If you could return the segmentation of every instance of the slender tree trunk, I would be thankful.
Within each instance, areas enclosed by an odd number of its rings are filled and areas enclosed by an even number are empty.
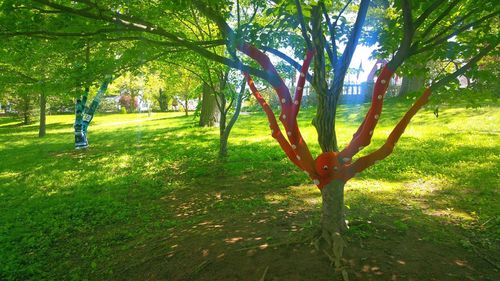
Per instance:
[[[219,129],[220,133],[220,143],[219,154],[219,158],[222,159],[227,157],[227,148],[229,133],[226,127],[226,114],[222,113],[220,117]]]
[[[40,95],[40,114],[39,133],[39,137],[44,137],[46,133],[46,97],[45,92],[42,91]]]
[[[168,102],[169,100],[165,93],[164,95],[163,89],[159,89],[159,95],[157,99],[159,103],[160,111],[164,112],[168,111]]]
[[[23,118],[23,124],[25,125],[29,125],[31,122],[31,113],[32,115],[31,108],[31,102],[28,94],[27,96],[23,96]]]
[[[234,125],[238,119],[240,114],[246,85],[246,79],[243,79],[240,86],[240,90],[236,99],[236,104],[235,111],[233,114],[226,127],[227,111],[221,113],[220,128],[220,141],[219,158],[222,159],[227,157],[227,151],[228,139],[231,131]],[[225,102],[221,103],[225,106]]]
[[[188,99],[186,98],[184,102],[186,103],[184,105],[185,109],[185,116],[188,116]]]
[[[217,105],[217,100],[216,102],[217,97],[210,88],[209,84],[203,83],[203,94],[201,108],[201,112],[200,117],[199,126],[204,127],[212,127],[217,126],[221,118],[221,113]]]

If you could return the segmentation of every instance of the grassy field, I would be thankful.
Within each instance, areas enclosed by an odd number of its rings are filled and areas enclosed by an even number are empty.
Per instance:
[[[320,199],[319,192],[298,169],[291,164],[270,136],[264,113],[244,114],[237,123],[230,138],[229,157],[225,163],[217,161],[218,129],[195,127],[193,117],[185,117],[180,113],[98,115],[90,127],[90,149],[76,152],[73,147],[72,116],[48,116],[47,137],[38,139],[36,125],[22,127],[13,119],[0,117],[0,280],[259,280],[267,269],[265,280],[330,280],[335,273],[324,256],[306,243],[296,243],[313,234],[319,222]],[[500,280],[499,265],[500,204],[499,199],[500,148],[499,141],[500,107],[485,107],[477,109],[443,108],[438,119],[428,110],[418,113],[391,156],[349,182],[346,191],[349,225],[345,263],[352,280]],[[379,147],[408,105],[388,102],[371,148]],[[347,142],[361,120],[366,108],[359,106],[342,107],[338,134],[342,145]],[[319,151],[314,128],[310,125],[313,111],[300,114],[302,132],[315,156]]]

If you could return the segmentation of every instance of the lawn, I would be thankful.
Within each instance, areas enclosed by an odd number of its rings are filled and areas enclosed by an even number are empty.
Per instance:
[[[196,127],[192,116],[184,117],[182,113],[172,113],[97,115],[89,129],[90,149],[77,151],[73,149],[72,115],[48,116],[47,137],[37,138],[37,125],[20,126],[17,121],[6,117],[0,119],[0,280],[259,280],[265,273],[265,280],[330,280],[335,273],[327,258],[304,241],[314,233],[319,222],[320,194],[304,174],[290,163],[271,136],[263,112],[241,115],[230,137],[229,158],[224,162],[217,161],[218,129]],[[500,206],[499,199],[500,150],[499,139],[500,111],[498,105],[474,109],[444,107],[437,119],[430,109],[420,112],[414,119],[399,142],[394,154],[349,182],[346,189],[346,203],[350,228],[346,235],[348,243],[344,262],[352,280],[500,280],[499,263]],[[378,148],[409,104],[388,101],[370,149]],[[367,107],[352,105],[341,107],[338,134],[341,144],[348,142]],[[311,124],[313,110],[300,114],[300,127],[314,155],[319,154],[315,131]]]

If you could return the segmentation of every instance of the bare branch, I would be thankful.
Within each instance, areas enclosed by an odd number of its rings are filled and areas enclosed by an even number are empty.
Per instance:
[[[335,32],[335,28],[331,22],[325,5],[323,1],[319,2],[319,3],[322,9],[325,20],[326,20],[330,35],[330,39],[332,46],[331,54],[329,51],[329,53],[330,63],[335,72],[336,65],[338,60],[337,55],[336,37]],[[331,48],[326,48],[329,49]]]
[[[339,20],[343,13],[351,3],[352,1],[353,0],[349,0],[344,6],[339,13],[336,18],[335,23],[334,21],[333,26],[335,29],[338,23],[338,19]]]

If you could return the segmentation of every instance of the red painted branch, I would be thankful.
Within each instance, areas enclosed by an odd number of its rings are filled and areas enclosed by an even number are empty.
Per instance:
[[[250,89],[257,100],[263,109],[267,116],[271,130],[272,135],[279,143],[281,147],[291,161],[297,166],[302,169],[302,166],[293,149],[283,135],[274,115],[273,111],[261,95],[259,91],[257,90],[253,81],[249,74],[245,73],[244,74]]]
[[[291,96],[289,90],[286,86],[268,57],[261,51],[255,47],[249,44],[242,44],[238,49],[258,62],[270,76],[280,81],[278,83],[272,83],[275,90],[280,100],[281,111],[280,120],[285,128],[289,143],[282,136],[272,111],[259,94],[253,83],[250,86],[252,92],[266,112],[271,125],[271,129],[278,135],[273,135],[278,141],[280,145],[292,162],[308,173],[308,175],[315,181],[319,179],[315,169],[315,162],[299,130],[296,118],[298,112],[300,108],[300,102],[302,95],[302,90],[305,83],[305,74],[301,83],[299,79],[299,84],[302,89],[296,94],[296,102],[292,102]],[[307,73],[313,54],[309,51],[301,70],[301,73]],[[247,80],[251,81],[251,79],[247,74]],[[271,81],[276,82],[276,80]]]
[[[339,153],[339,157],[344,162],[350,162],[352,158],[355,154],[366,146],[370,144],[373,133],[382,112],[383,99],[388,87],[393,72],[388,69],[386,64],[378,77],[374,87],[371,106],[366,115],[365,119],[358,129],[350,143]]]
[[[264,70],[269,73],[269,78],[273,81],[269,81],[277,93],[282,104],[282,110],[285,115],[290,112],[292,102],[289,90],[288,89],[273,65],[268,56],[254,46],[247,43],[238,46],[238,50],[239,50],[253,59],[258,63],[259,63]]]
[[[311,61],[314,55],[314,51],[310,51],[308,50],[306,54],[306,57],[301,68],[300,72],[300,76],[297,85],[294,97],[294,104],[292,112],[292,117],[296,118],[299,111],[303,94],[304,87],[306,80],[306,78]]]
[[[366,156],[360,158],[356,161],[346,167],[345,181],[355,176],[355,174],[360,172],[373,165],[377,161],[381,160],[385,158],[391,154],[397,142],[401,136],[411,120],[414,116],[420,109],[424,105],[428,102],[429,97],[432,93],[430,88],[427,88],[419,99],[415,103],[405,114],[403,117],[395,127],[382,147]]]

